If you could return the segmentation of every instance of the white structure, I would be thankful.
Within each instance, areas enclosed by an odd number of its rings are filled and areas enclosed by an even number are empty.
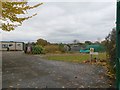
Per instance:
[[[20,51],[24,50],[24,43],[23,42],[19,42],[9,41],[0,41],[0,50],[3,50],[8,51],[6,50],[15,51]]]

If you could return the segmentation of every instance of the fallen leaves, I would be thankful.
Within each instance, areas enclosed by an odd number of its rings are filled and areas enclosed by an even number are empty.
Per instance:
[[[111,72],[110,67],[110,66],[107,62],[107,60],[90,60],[92,61],[88,60],[86,60],[81,63],[91,64],[94,64],[103,66],[106,70],[106,71],[105,75],[109,78],[109,82],[108,82],[111,87],[114,79],[115,81],[115,74]],[[100,76],[101,79],[103,79],[103,76]]]

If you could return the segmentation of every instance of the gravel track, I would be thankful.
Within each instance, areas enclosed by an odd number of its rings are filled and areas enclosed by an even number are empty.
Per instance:
[[[27,55],[22,52],[17,52],[13,51],[15,52],[3,52],[2,55],[2,72],[3,70],[2,77],[2,87],[5,88],[10,88],[8,87],[15,88],[55,88],[89,88],[87,87],[94,88],[109,88],[108,79],[105,75],[105,71],[106,72],[104,68],[100,66],[93,65],[87,64],[81,64],[68,62],[56,61],[42,59],[40,56],[32,55]]]

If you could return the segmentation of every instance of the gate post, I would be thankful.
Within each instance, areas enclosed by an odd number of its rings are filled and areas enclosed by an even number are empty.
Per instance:
[[[116,20],[117,18],[116,23],[116,54],[117,52],[116,57],[117,55],[116,62],[116,86],[118,89],[119,90],[120,88],[120,0],[117,0],[117,15]]]

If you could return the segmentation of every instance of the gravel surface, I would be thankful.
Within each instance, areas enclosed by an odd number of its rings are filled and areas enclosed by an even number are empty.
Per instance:
[[[2,78],[2,87],[5,88],[10,88],[8,87],[15,88],[89,88],[87,87],[94,88],[109,88],[108,79],[105,75],[105,71],[106,72],[104,68],[100,66],[93,65],[87,64],[81,64],[68,62],[56,61],[52,61],[43,59],[39,56],[33,55],[27,55],[22,52],[17,52],[13,51],[15,52],[3,52],[2,55],[2,71],[3,69]]]

